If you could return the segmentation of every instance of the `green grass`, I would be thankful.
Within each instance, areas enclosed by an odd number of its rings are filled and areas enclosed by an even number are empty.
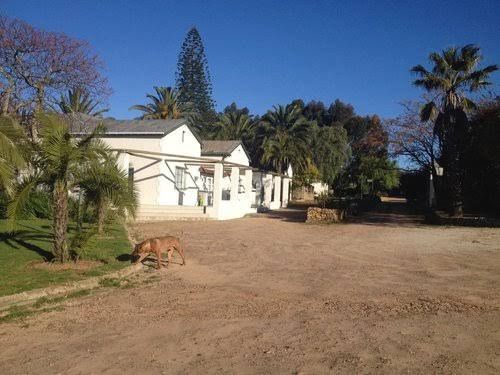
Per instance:
[[[125,230],[121,224],[113,224],[104,236],[94,236],[85,247],[82,252],[82,259],[102,262],[103,263],[88,270],[80,270],[72,269],[62,270],[34,269],[30,265],[35,262],[40,262],[51,258],[51,221],[38,219],[20,221],[15,235],[7,232],[7,220],[0,220],[0,296],[8,295],[25,291],[59,284],[69,281],[80,280],[90,276],[99,276],[124,267],[130,264],[128,256],[131,250]]]

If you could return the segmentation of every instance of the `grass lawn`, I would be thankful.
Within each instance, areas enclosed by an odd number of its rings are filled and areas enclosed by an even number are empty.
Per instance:
[[[7,229],[7,220],[0,220],[0,296],[2,296],[61,283],[83,279],[90,276],[97,276],[123,267],[130,264],[128,256],[131,250],[125,230],[121,224],[115,224],[102,236],[94,236],[80,254],[82,259],[102,262],[88,269],[72,269],[52,270],[47,268],[34,268],[34,264],[40,263],[51,257],[51,220],[36,219],[20,221],[16,234],[8,234]]]

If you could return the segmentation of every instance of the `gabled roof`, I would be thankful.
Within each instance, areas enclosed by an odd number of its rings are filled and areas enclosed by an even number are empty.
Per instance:
[[[229,156],[242,142],[238,140],[203,140],[201,144],[201,152],[202,156]]]
[[[106,135],[140,135],[163,136],[173,131],[183,125],[187,126],[198,140],[201,144],[201,141],[197,135],[190,127],[185,118],[177,119],[151,120],[142,120],[138,119],[130,120],[117,120],[113,118],[101,118],[79,114],[67,115],[71,129],[71,133],[75,135],[87,134],[94,130],[100,123],[106,128]]]
[[[203,140],[201,143],[201,156],[218,156],[225,157],[230,156],[233,151],[239,146],[241,146],[249,162],[251,159],[243,143],[239,140]]]

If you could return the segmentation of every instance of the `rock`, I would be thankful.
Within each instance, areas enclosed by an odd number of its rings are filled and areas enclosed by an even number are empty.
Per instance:
[[[306,223],[337,223],[343,221],[345,218],[345,209],[330,209],[314,207],[309,207],[307,211],[307,218]]]

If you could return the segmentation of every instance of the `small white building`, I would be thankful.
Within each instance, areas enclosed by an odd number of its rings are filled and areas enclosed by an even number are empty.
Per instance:
[[[100,119],[84,116],[72,117],[71,123],[73,135],[77,137],[88,133],[102,123],[106,131],[101,137],[119,156],[119,163],[134,181],[139,193],[138,220],[159,220],[189,218],[198,219],[208,218],[217,219],[229,219],[241,217],[249,213],[257,212],[257,207],[278,208],[287,206],[291,177],[257,171],[250,167],[250,159],[241,141],[202,141],[190,127],[185,119],[165,120],[130,120]],[[257,184],[257,180],[263,181],[261,185]]]

